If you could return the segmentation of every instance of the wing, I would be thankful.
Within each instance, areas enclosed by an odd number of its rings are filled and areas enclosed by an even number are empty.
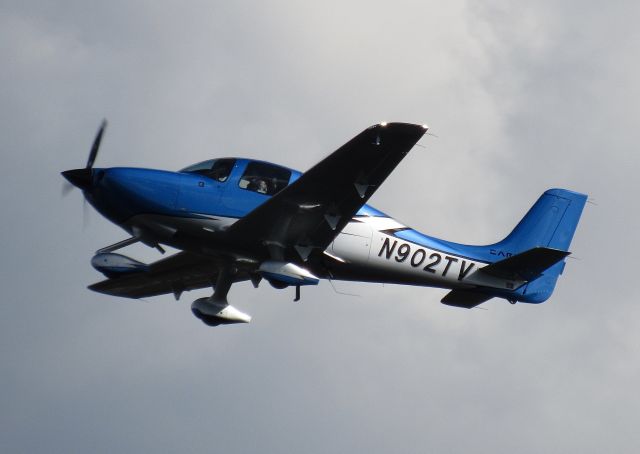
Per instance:
[[[106,280],[96,283],[88,287],[91,290],[110,295],[131,298],[142,298],[172,293],[178,297],[184,291],[207,287],[211,287],[216,280],[221,264],[219,260],[213,257],[204,256],[188,252],[181,252],[167,258],[160,260],[149,265],[149,270]],[[249,280],[249,274],[240,272],[235,276],[234,282]]]
[[[340,231],[367,201],[426,131],[426,127],[417,125],[401,123],[390,123],[373,126],[364,131],[306,172],[297,180],[231,226],[227,232],[230,241],[278,259],[277,255],[299,255],[304,261],[313,250],[324,250]]]

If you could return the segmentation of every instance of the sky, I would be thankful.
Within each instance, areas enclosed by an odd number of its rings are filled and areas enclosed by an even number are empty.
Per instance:
[[[635,289],[639,251],[637,197],[640,193],[637,120],[640,116],[639,3],[623,0],[607,4],[571,1],[512,2],[492,0],[411,1],[239,2],[203,1],[3,1],[0,5],[0,201],[3,207],[0,270],[0,451],[17,452],[422,453],[426,452],[549,453],[638,452],[639,448],[640,312]],[[372,198],[371,205],[429,235],[471,244],[489,243],[504,237],[545,189],[562,186],[591,196],[571,247],[573,254],[551,300],[539,306],[493,300],[472,311],[440,305],[443,289],[335,282],[304,289],[301,303],[293,303],[293,291],[242,283],[231,288],[230,302],[253,316],[251,324],[209,328],[191,315],[190,303],[208,290],[135,302],[92,293],[85,287],[102,278],[88,263],[95,250],[126,238],[126,233],[83,204],[79,190],[63,198],[61,171],[84,166],[95,131],[103,117],[110,121],[96,165],[177,169],[208,158],[237,155],[268,160],[304,171],[370,125],[382,121],[428,123],[433,134],[425,136]],[[159,258],[158,252],[134,245],[130,255],[147,261]]]

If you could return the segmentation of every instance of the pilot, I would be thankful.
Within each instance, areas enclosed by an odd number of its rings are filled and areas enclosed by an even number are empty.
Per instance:
[[[262,179],[259,179],[257,183],[257,191],[258,193],[267,194],[268,192],[268,187],[266,181]]]

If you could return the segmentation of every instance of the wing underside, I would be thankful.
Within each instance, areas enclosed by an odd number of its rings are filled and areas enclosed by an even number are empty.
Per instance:
[[[172,293],[178,297],[182,292],[201,288],[210,287],[215,283],[222,263],[217,259],[211,257],[185,252],[181,252],[165,259],[160,260],[149,265],[149,270],[135,273],[115,278],[107,279],[89,286],[90,290],[110,295],[131,298],[143,298]],[[234,277],[234,282],[249,280],[249,274],[240,272]]]

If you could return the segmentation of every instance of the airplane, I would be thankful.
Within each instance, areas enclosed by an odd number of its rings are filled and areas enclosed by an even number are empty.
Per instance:
[[[321,279],[436,287],[450,290],[440,301],[446,305],[471,309],[495,297],[511,302],[542,303],[550,297],[565,266],[569,247],[588,196],[564,189],[550,189],[543,193],[509,235],[499,242],[483,246],[459,244],[424,235],[367,204],[370,197],[428,130],[427,126],[405,123],[381,123],[371,126],[304,173],[269,162],[237,157],[211,159],[174,171],[124,167],[93,168],[107,123],[103,121],[95,138],[85,167],[61,172],[70,184],[82,190],[87,201],[102,215],[126,231],[130,237],[98,250],[90,263],[108,278],[87,287],[91,290],[113,296],[137,299],[172,293],[178,300],[184,291],[212,287],[213,295],[195,300],[191,307],[193,314],[208,326],[250,322],[251,317],[229,304],[226,296],[234,283],[250,280],[256,288],[263,279],[277,289],[295,288],[295,301],[300,300],[300,287],[317,285]],[[181,251],[148,265],[114,251],[138,242],[165,252],[164,245]]]

